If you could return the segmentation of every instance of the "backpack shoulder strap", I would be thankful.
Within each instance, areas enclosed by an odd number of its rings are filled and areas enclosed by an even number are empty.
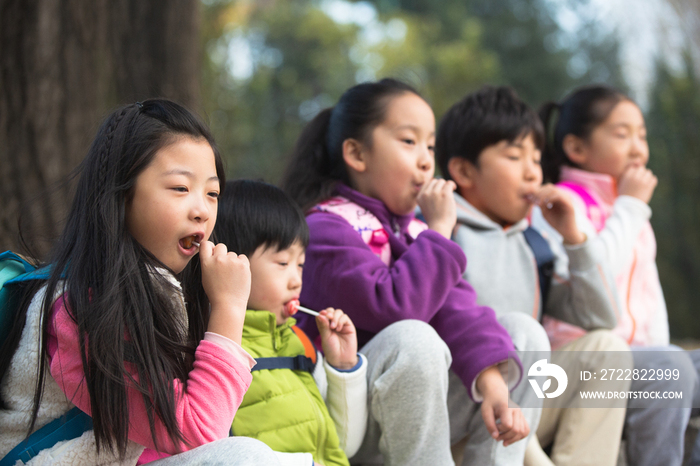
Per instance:
[[[297,326],[291,326],[293,331],[301,341],[304,348],[304,354],[291,357],[278,357],[256,358],[256,364],[250,371],[264,370],[285,369],[306,371],[313,374],[317,362],[316,351],[312,343],[306,334]]]
[[[38,269],[22,256],[10,251],[6,251],[0,254],[0,287],[4,287],[16,283],[32,280],[48,279],[51,272],[51,266],[43,267]]]
[[[376,255],[388,266],[391,260],[391,251],[389,241],[389,234],[383,227],[380,221],[373,213],[348,199],[341,196],[336,196],[318,204],[310,210],[313,212],[323,212],[332,213],[341,217],[346,220],[361,237],[370,250]]]
[[[535,257],[538,270],[538,277],[541,294],[541,306],[543,307],[546,302],[554,268],[554,255],[548,243],[537,230],[530,226],[522,232]]]
[[[256,365],[251,370],[251,372],[262,370],[270,370],[281,369],[298,370],[313,373],[316,365],[312,360],[304,355],[298,355],[294,357],[276,357],[256,358]]]
[[[6,284],[35,270],[35,267],[30,264],[27,260],[17,254],[10,251],[6,251],[0,254],[0,287],[2,287]]]
[[[305,352],[305,356],[311,359],[315,365],[317,356],[315,347],[309,338],[303,330],[299,327],[295,325],[291,327],[291,328],[301,341],[304,347]]]
[[[92,430],[93,426],[91,417],[76,407],[64,414],[64,415],[50,422],[32,434],[26,439],[18,445],[0,460],[0,466],[13,466],[18,460],[26,464],[41,451],[52,447],[60,441],[69,440],[80,437],[85,431]]]
[[[413,218],[409,224],[407,230],[409,235],[415,240],[419,234],[428,229],[428,225],[425,223],[423,218]]]
[[[567,181],[564,181],[557,184],[557,186],[566,188],[572,191],[578,195],[582,199],[584,203],[587,207],[592,206],[597,206],[598,204],[591,194],[587,190],[581,186],[575,183]]]

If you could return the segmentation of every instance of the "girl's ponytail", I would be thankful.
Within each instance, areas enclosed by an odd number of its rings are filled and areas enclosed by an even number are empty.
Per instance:
[[[282,188],[306,211],[320,201],[331,197],[337,183],[351,183],[343,159],[343,144],[346,139],[354,139],[369,144],[373,129],[384,121],[387,106],[391,98],[409,92],[419,96],[417,91],[410,86],[397,80],[387,78],[380,81],[359,84],[347,90],[341,97],[335,107],[323,110],[306,126],[297,142],[281,184]]]
[[[305,211],[312,207],[320,200],[330,197],[338,181],[347,182],[347,177],[342,160],[331,162],[326,141],[333,108],[328,108],[321,111],[303,130],[295,145],[290,162],[282,179],[281,186]]]
[[[565,163],[566,158],[562,151],[555,150],[554,132],[558,122],[560,107],[558,103],[551,101],[541,105],[538,113],[543,125],[545,133],[545,141],[543,150],[541,156],[541,164],[544,182],[556,183],[559,179],[559,173],[561,166]]]

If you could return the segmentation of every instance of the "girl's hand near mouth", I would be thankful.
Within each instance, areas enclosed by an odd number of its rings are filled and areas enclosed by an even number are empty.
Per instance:
[[[448,239],[450,239],[457,220],[456,213],[456,205],[453,193],[456,188],[455,181],[434,178],[424,185],[420,191],[417,200],[419,206],[429,228],[439,233]]]
[[[653,174],[651,170],[643,166],[635,165],[631,165],[621,175],[618,182],[618,195],[627,195],[638,198],[644,203],[648,204],[653,194],[658,182],[657,177]]]

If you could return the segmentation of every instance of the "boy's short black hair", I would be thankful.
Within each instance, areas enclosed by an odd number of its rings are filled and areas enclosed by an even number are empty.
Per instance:
[[[441,119],[436,138],[435,154],[438,165],[444,178],[451,179],[448,167],[449,160],[454,157],[460,157],[468,160],[478,167],[478,158],[484,149],[501,141],[513,142],[521,137],[532,134],[536,147],[540,150],[544,149],[545,135],[542,123],[537,114],[519,98],[513,89],[509,87],[484,86],[480,90],[468,95],[451,107]]]
[[[218,215],[213,236],[215,242],[223,242],[229,250],[239,254],[252,255],[259,246],[275,247],[279,250],[285,250],[298,240],[306,248],[309,242],[309,230],[303,213],[297,204],[285,193],[277,187],[260,181],[244,180],[227,181],[223,196],[219,198]]]

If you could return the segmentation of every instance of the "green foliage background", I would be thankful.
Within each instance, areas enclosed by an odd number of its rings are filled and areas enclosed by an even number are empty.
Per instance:
[[[274,183],[279,180],[287,156],[304,125],[321,109],[332,105],[346,88],[365,80],[391,76],[410,82],[429,100],[438,118],[457,99],[485,84],[505,84],[513,87],[534,108],[548,100],[561,98],[577,86],[603,82],[627,91],[619,57],[618,37],[594,22],[584,23],[575,35],[563,31],[554,19],[557,11],[551,0],[380,0],[345,4],[363,7],[365,21],[335,20],[328,14],[330,0],[205,0],[203,10],[203,46],[206,50],[203,83],[204,107],[227,164],[230,177],[263,179]],[[700,161],[698,157],[700,118],[700,85],[688,57],[685,73],[672,73],[660,62],[647,113],[651,153],[650,166],[661,180],[651,205],[654,212],[652,222],[658,239],[658,264],[668,306],[673,338],[700,338],[700,319],[695,318],[695,305],[700,299],[700,236],[697,232],[700,218]],[[575,10],[589,6],[586,0],[570,0],[567,5]],[[245,59],[234,51],[248,51]],[[241,74],[241,64],[251,67]]]
[[[657,263],[669,313],[669,321],[672,338],[700,338],[700,321],[697,308],[700,301],[700,93],[700,81],[693,71],[693,65],[688,55],[684,73],[675,76],[661,62],[657,66],[656,82],[651,95],[651,104],[646,118],[651,157],[648,165],[659,178],[659,184],[650,205],[653,211],[652,223],[657,239]]]

